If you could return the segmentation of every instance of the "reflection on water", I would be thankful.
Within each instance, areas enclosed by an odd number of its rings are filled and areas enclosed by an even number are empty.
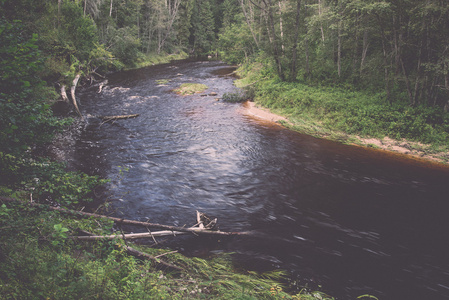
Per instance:
[[[214,99],[235,90],[230,73],[234,70],[218,62],[186,61],[120,73],[109,77],[110,84],[102,93],[88,92],[81,96],[84,113],[91,116],[82,137],[77,143],[78,167],[91,172],[100,172],[111,179],[111,198],[122,200],[113,202],[118,214],[131,218],[176,225],[193,224],[196,209],[219,218],[220,230],[254,230],[267,234],[270,238],[221,241],[214,248],[236,252],[235,258],[242,266],[262,270],[278,267],[290,271],[301,283],[315,287],[322,284],[324,290],[342,299],[354,299],[359,295],[368,293],[383,299],[440,299],[449,296],[448,232],[449,228],[447,187],[449,172],[443,168],[406,160],[377,151],[341,145],[292,132],[278,125],[258,120],[242,114],[240,105],[224,103]],[[207,92],[217,92],[218,96],[178,96],[170,91],[185,82],[205,83],[209,88]],[[139,118],[103,123],[93,116],[132,114],[139,113]],[[187,242],[181,246],[187,251],[193,251]],[[128,169],[124,176],[119,176],[124,167]]]

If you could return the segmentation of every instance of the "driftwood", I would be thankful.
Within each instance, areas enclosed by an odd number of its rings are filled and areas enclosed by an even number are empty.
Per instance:
[[[117,238],[121,238],[125,240],[130,239],[135,239],[146,238],[150,237],[154,239],[155,237],[168,236],[173,236],[187,234],[189,232],[168,230],[152,232],[148,230],[148,232],[140,233],[135,233],[127,234],[121,233],[120,235],[116,234],[108,235],[94,236],[96,235],[80,236],[72,236],[71,239],[82,240],[99,240],[106,239],[111,240]],[[216,228],[217,218],[211,220],[206,214],[196,211],[197,219],[197,224],[196,224],[188,229],[213,230]]]
[[[162,229],[164,230],[185,232],[197,235],[207,235],[230,236],[258,236],[259,234],[252,232],[248,231],[244,232],[232,232],[216,231],[204,229],[193,227],[189,228],[174,226],[160,224],[126,219],[84,212],[72,210],[35,203],[28,203],[32,206],[44,207],[48,209],[82,217],[91,217],[107,219],[114,221],[116,223],[121,224],[138,226],[146,228],[151,228]],[[0,197],[0,201],[7,202],[23,202],[12,198]]]
[[[66,91],[66,87],[63,83],[61,86],[60,92],[61,90],[61,96],[64,102],[69,103],[69,101]]]
[[[103,88],[108,82],[108,80],[105,80],[99,84],[99,89],[97,93],[101,93],[101,92]]]
[[[139,114],[128,114],[130,115],[125,115],[107,116],[99,116],[99,118],[106,122],[113,120],[124,119],[134,118],[139,116]]]
[[[81,76],[80,74],[77,74],[74,79],[72,83],[71,91],[71,95],[73,104],[74,105],[77,112],[82,119],[83,117],[78,107],[77,101],[75,95],[76,87]]]
[[[118,238],[129,239],[135,239],[153,237],[168,236],[172,235],[173,236],[179,235],[188,234],[187,232],[175,231],[169,231],[167,230],[165,231],[147,232],[143,233],[121,234],[107,235],[97,236],[93,235],[89,236],[74,236],[70,237],[73,239],[80,240],[101,240],[105,239],[110,240]]]

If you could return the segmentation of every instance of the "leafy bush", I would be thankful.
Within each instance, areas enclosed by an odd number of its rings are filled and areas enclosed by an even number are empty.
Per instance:
[[[225,61],[231,64],[240,64],[248,61],[249,57],[253,55],[257,51],[257,47],[246,23],[241,22],[238,24],[231,24],[230,26],[226,27],[223,33],[219,34],[219,41],[218,41],[220,52],[220,57]]]
[[[44,181],[39,183],[36,188],[36,193],[40,199],[50,201],[67,207],[83,202],[92,202],[92,193],[95,187],[96,187],[107,182],[107,180],[100,179],[96,176],[90,176],[83,173],[75,172],[65,172],[64,171],[57,173],[53,173],[49,178]]]
[[[44,86],[44,82],[38,78],[37,74],[41,69],[42,63],[36,43],[37,39],[36,35],[28,37],[23,33],[21,22],[10,23],[0,19],[0,54],[1,58],[0,63],[0,152],[11,153],[23,152],[31,145],[48,141],[57,128],[63,125],[61,121],[52,116],[49,100],[55,96]]]
[[[111,49],[113,55],[126,65],[129,66],[134,66],[138,60],[139,56],[139,47],[141,46],[141,42],[137,37],[137,27],[126,27],[122,28],[116,29],[111,28],[110,34],[112,38],[113,45]]]

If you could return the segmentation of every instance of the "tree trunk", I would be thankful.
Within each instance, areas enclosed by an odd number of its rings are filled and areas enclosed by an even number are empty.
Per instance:
[[[365,30],[363,38],[362,55],[360,63],[360,75],[362,75],[364,66],[365,58],[366,60],[367,52],[369,47],[368,36],[368,32],[369,31]]]
[[[382,21],[379,16],[378,14],[377,17],[381,31],[382,43],[382,49],[384,61],[384,71],[385,89],[387,101],[391,104],[390,88],[389,69],[388,62],[388,58],[386,44],[386,40],[385,33],[383,28]]]
[[[271,0],[267,0],[267,4],[265,0],[264,1],[267,5],[268,8],[267,13],[268,11],[269,31],[269,35],[271,31],[271,44],[273,52],[275,62],[277,66],[278,70],[278,74],[281,80],[283,81],[285,80],[283,72],[282,67],[280,56],[280,53],[277,41],[275,32],[274,17],[272,8],[273,6]]]
[[[111,0],[110,3],[109,17],[113,16],[112,15],[113,4],[113,0]]]
[[[309,79],[310,76],[310,68],[309,53],[309,49],[308,36],[306,33],[305,39],[305,61],[306,74]],[[307,18],[307,5],[304,5],[304,13]],[[308,28],[306,26],[306,32]],[[305,4],[307,4],[306,2]]]
[[[343,22],[339,21],[338,26],[338,31],[337,36],[338,34],[337,41],[337,72],[339,79],[341,76],[341,23]]]
[[[157,53],[159,54],[164,46],[166,39],[170,36],[172,29],[173,24],[177,16],[178,11],[180,3],[180,0],[176,0],[174,4],[173,5],[173,10],[169,9],[169,16],[170,18],[168,27],[167,32],[160,42],[158,46],[158,48]]]
[[[245,17],[246,22],[250,30],[252,36],[254,40],[257,47],[259,47],[259,44],[256,36],[253,29],[252,24],[246,10],[245,4],[244,4],[243,0],[240,0],[240,4],[244,15]]]
[[[404,65],[402,58],[401,57],[400,62],[405,80],[407,91],[410,103],[410,105],[414,106],[413,99],[413,95],[411,89],[409,77]]]
[[[60,20],[61,8],[61,4],[62,0],[58,0],[58,9],[57,22],[58,30],[60,26]]]
[[[414,91],[413,101],[412,105],[415,105],[420,101],[418,95],[420,94],[418,90],[419,90],[419,84],[421,75],[421,71],[422,57],[421,59],[423,43],[421,39],[420,49],[419,52],[419,56],[417,65],[416,76]]]
[[[280,0],[278,2],[279,7],[280,23],[280,32],[281,48],[283,54],[285,50],[284,41],[284,35],[283,26],[282,9],[282,5]]]
[[[322,41],[323,42],[325,41],[324,30],[322,25],[321,18],[322,13],[321,10],[321,0],[318,0],[318,11],[320,19],[320,26]]]
[[[296,79],[296,75],[297,71],[296,69],[297,59],[297,47],[299,36],[300,15],[301,1],[302,0],[297,0],[296,16],[295,20],[294,37],[292,53],[292,65],[291,69],[290,80],[293,81]]]

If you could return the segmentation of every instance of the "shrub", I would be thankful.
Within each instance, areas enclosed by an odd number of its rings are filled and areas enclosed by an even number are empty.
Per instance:
[[[236,103],[241,102],[248,100],[248,97],[247,97],[245,92],[243,91],[235,91],[237,92],[228,93],[224,93],[222,97],[222,100],[226,102]]]

